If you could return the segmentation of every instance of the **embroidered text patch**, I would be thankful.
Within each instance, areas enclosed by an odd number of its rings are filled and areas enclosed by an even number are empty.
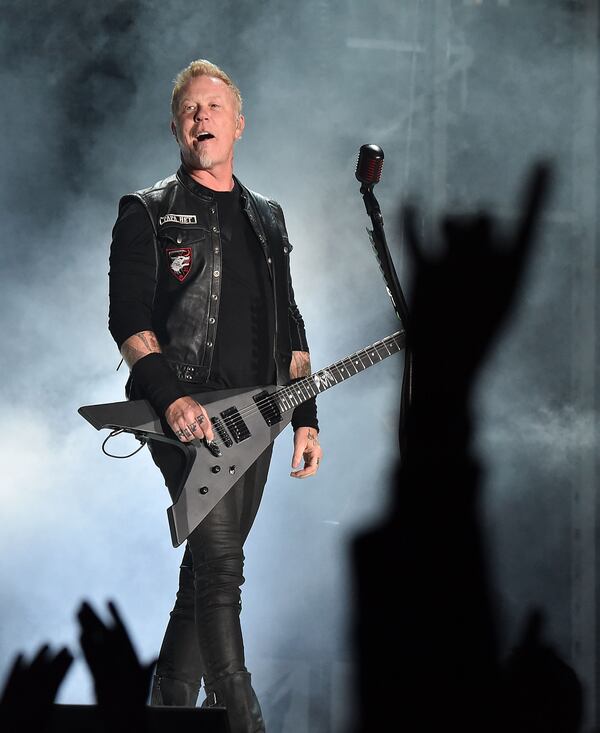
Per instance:
[[[163,216],[159,217],[159,225],[162,225],[166,223],[191,224],[197,224],[197,219],[196,215],[170,214]]]

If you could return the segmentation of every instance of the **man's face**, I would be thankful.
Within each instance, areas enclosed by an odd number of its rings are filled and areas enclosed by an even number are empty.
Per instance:
[[[243,115],[238,117],[233,92],[223,81],[217,78],[205,75],[192,78],[182,90],[176,116],[170,125],[179,145],[184,164],[191,170],[204,170],[217,172],[222,165],[232,165],[234,143],[240,137],[244,127]]]

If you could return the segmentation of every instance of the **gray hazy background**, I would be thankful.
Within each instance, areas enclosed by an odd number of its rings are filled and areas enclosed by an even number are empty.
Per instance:
[[[0,674],[18,650],[32,651],[44,640],[76,646],[74,612],[80,599],[117,599],[143,658],[156,656],[174,595],[181,550],[172,550],[166,518],[167,493],[145,450],[128,461],[109,460],[100,453],[101,437],[76,414],[79,405],[121,400],[126,374],[106,327],[108,249],[119,196],[171,174],[178,166],[178,150],[169,130],[169,100],[173,76],[194,58],[206,57],[224,68],[239,85],[245,100],[246,130],[236,152],[236,173],[246,185],[281,202],[292,241],[294,288],[309,331],[313,368],[324,366],[398,328],[364,230],[368,223],[353,171],[359,146],[370,141],[381,145],[387,155],[379,197],[400,279],[408,288],[409,272],[396,219],[397,204],[411,196],[420,200],[426,232],[442,211],[492,206],[506,228],[513,225],[524,173],[535,157],[552,157],[558,179],[514,322],[505,330],[480,384],[478,445],[485,464],[484,514],[504,649],[514,643],[523,615],[533,605],[545,607],[554,644],[592,684],[596,649],[583,653],[578,641],[595,637],[577,603],[594,604],[595,591],[581,585],[581,573],[595,574],[595,289],[598,62],[598,4],[589,0],[404,0],[212,1],[26,2],[0,3],[2,269],[0,274],[2,487]],[[350,538],[384,511],[396,445],[401,358],[395,357],[325,394],[318,403],[325,459],[317,479],[300,482],[288,478],[292,436],[286,432],[277,442],[265,499],[247,546],[243,618],[249,667],[273,731],[341,731],[350,709],[352,666],[349,620],[352,601],[347,551]],[[78,661],[60,692],[60,702],[83,703],[92,700],[85,666]],[[111,445],[128,453],[134,440]],[[390,587],[402,600],[401,582]]]

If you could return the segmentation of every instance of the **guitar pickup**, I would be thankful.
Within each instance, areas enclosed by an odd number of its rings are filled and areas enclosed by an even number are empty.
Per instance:
[[[229,435],[223,423],[219,417],[212,417],[211,420],[214,429],[225,447],[230,447],[233,445],[233,441]]]
[[[282,419],[281,412],[277,403],[273,396],[269,395],[270,394],[264,391],[252,397],[267,425],[271,426],[279,423]]]
[[[247,426],[236,407],[234,406],[220,413],[220,414],[227,429],[237,444],[251,437],[251,434]]]

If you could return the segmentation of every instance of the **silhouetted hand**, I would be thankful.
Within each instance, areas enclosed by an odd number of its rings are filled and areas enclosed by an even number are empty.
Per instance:
[[[114,624],[106,625],[87,602],[83,602],[77,615],[81,629],[80,642],[86,660],[94,680],[97,703],[106,708],[124,709],[143,708],[147,700],[154,663],[145,665],[140,662],[121,618],[114,603],[109,601],[108,605]]]
[[[467,216],[447,216],[442,220],[443,249],[438,255],[426,254],[416,230],[416,209],[405,206],[402,216],[406,238],[416,269],[411,311],[411,323],[414,327],[409,334],[415,357],[416,378],[419,378],[420,363],[437,372],[439,382],[445,381],[462,396],[487,353],[493,339],[511,308],[532,247],[535,231],[550,184],[550,167],[539,163],[531,172],[525,191],[521,217],[515,232],[501,233],[499,225],[489,213]]]
[[[7,730],[41,730],[47,721],[58,690],[70,667],[73,657],[66,647],[61,649],[55,655],[51,652],[48,645],[43,645],[38,651],[31,662],[27,663],[23,655],[19,654],[14,662],[4,687],[0,701],[0,729]]]

